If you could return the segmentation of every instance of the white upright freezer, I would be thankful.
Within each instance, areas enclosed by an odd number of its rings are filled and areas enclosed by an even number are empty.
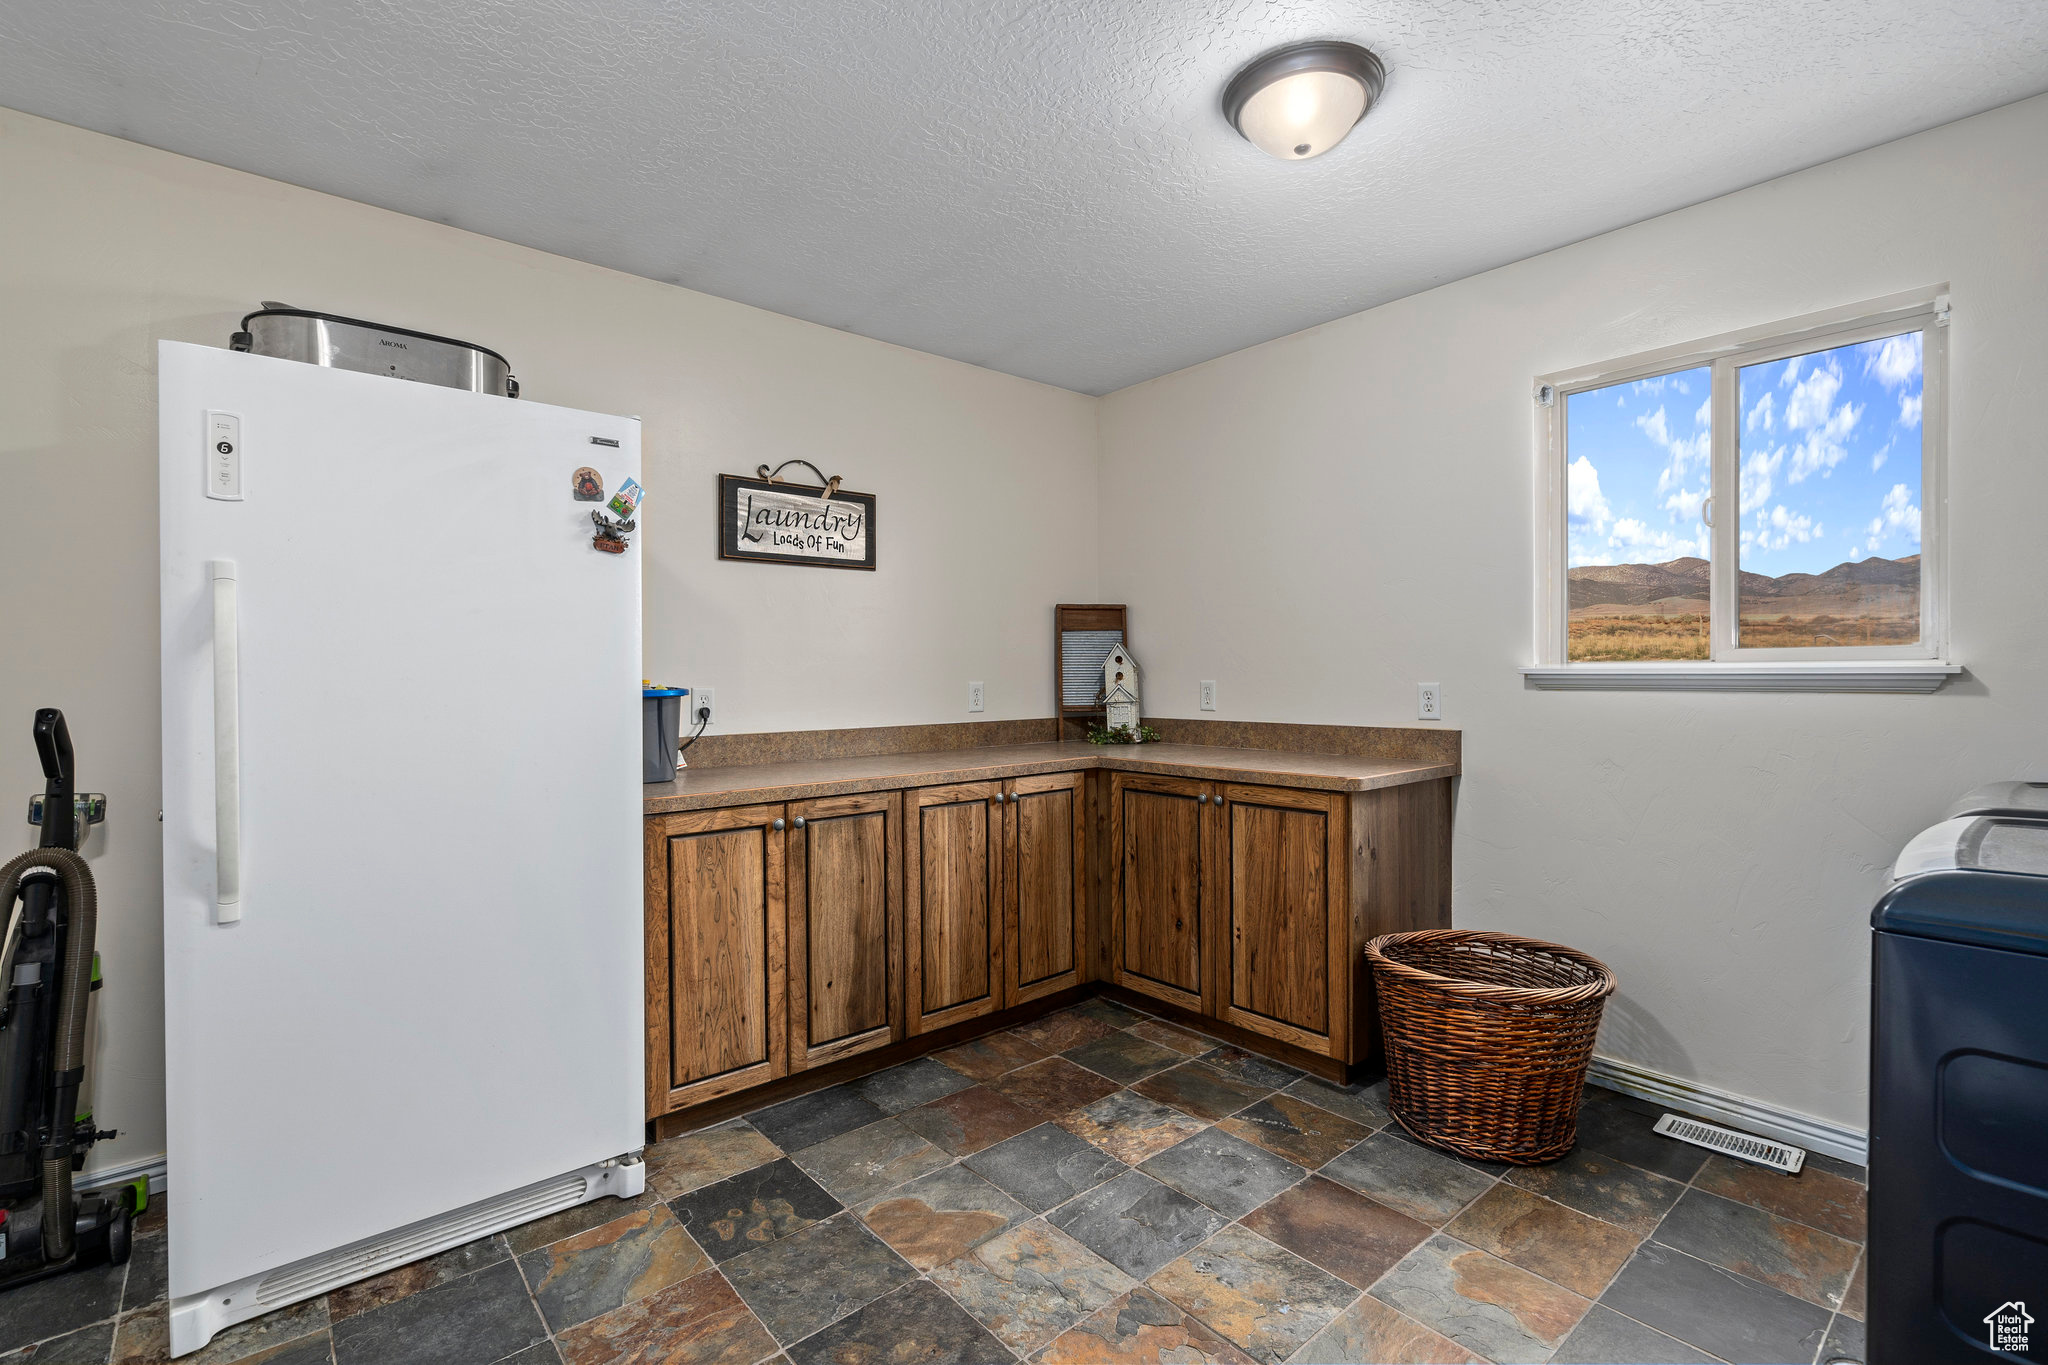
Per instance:
[[[594,1197],[638,1195],[644,1184],[640,715],[640,545],[612,554],[593,547],[592,509],[573,492],[579,468],[595,468],[608,496],[640,472],[638,421],[188,344],[159,345],[166,1049],[172,1352],[189,1353],[227,1325]]]

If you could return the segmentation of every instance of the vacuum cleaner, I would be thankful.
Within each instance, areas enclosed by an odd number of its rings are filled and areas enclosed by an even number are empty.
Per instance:
[[[40,827],[39,846],[0,866],[0,913],[6,916],[5,940],[0,940],[0,1290],[86,1265],[127,1261],[140,1194],[135,1187],[78,1195],[72,1181],[93,1142],[118,1135],[96,1130],[90,1111],[80,1112],[89,994],[100,986],[95,949],[96,893],[91,872],[77,850],[88,827],[104,819],[104,796],[74,793],[74,748],[61,710],[45,707],[35,713],[33,735],[46,779],[45,793],[31,801],[30,822]]]

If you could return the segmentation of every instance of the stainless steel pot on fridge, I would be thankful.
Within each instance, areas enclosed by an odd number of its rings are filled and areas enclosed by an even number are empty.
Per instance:
[[[515,398],[520,389],[506,359],[490,349],[450,338],[265,301],[261,309],[242,318],[242,329],[232,336],[229,348],[254,354]]]

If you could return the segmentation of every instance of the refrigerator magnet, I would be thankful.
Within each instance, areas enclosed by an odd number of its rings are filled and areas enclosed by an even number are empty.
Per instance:
[[[575,500],[586,502],[601,502],[604,497],[604,489],[602,479],[596,470],[588,466],[576,468],[572,476],[572,495]]]
[[[623,518],[632,518],[642,497],[642,487],[629,476],[620,485],[608,504],[609,510],[616,515]]]
[[[591,543],[594,549],[611,554],[622,554],[628,546],[627,536],[635,529],[636,523],[631,519],[616,521],[608,517],[601,511],[593,510],[590,517],[596,529]]]

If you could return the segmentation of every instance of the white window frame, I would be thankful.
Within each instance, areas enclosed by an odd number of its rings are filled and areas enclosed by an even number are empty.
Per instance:
[[[1933,691],[1962,668],[1947,657],[1947,348],[1950,308],[1946,285],[1909,292],[1536,379],[1537,525],[1535,663],[1520,670],[1531,686],[1548,689]],[[1912,331],[1922,331],[1921,638],[1912,645],[1816,647],[1743,647],[1737,631],[1737,570],[1741,517],[1723,512],[1740,506],[1738,369]],[[1568,662],[1568,463],[1565,400],[1573,394],[1692,368],[1711,369],[1711,525],[1710,660],[1698,661]]]

